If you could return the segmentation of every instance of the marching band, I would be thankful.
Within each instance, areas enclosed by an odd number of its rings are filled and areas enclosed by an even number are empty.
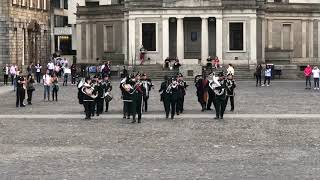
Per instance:
[[[210,110],[213,103],[215,109],[216,115],[215,119],[223,119],[224,114],[229,98],[231,105],[231,111],[234,111],[234,100],[236,84],[232,74],[227,74],[227,79],[222,71],[217,76],[213,73],[208,76],[202,75],[199,79],[195,80],[195,84],[197,91],[198,102],[201,104],[201,111]],[[142,112],[148,112],[148,100],[150,96],[150,92],[154,86],[151,79],[147,77],[147,74],[140,74],[139,72],[122,78],[120,82],[121,98],[123,102],[123,119],[132,119],[131,123],[141,123]],[[104,77],[105,78],[95,76],[94,78],[87,77],[78,83],[78,93],[79,103],[84,105],[86,115],[85,119],[89,119],[96,114],[98,116],[103,113],[104,103],[106,108],[105,112],[108,112],[109,103],[112,99],[111,90],[112,90],[112,86],[108,76]],[[169,118],[174,119],[175,115],[180,115],[184,110],[184,100],[188,84],[184,81],[182,73],[170,78],[165,76],[159,90],[160,96],[160,101],[162,102],[167,120]]]

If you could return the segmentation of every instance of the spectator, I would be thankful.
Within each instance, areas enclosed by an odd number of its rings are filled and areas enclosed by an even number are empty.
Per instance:
[[[235,72],[234,68],[232,64],[229,64],[229,67],[227,69],[227,74],[230,75],[234,76],[234,72]]]
[[[63,72],[64,70],[64,79],[63,86],[67,86],[67,84],[68,78],[70,73],[71,75],[71,69],[67,66],[69,65],[65,65],[64,68]]]
[[[212,68],[212,59],[210,55],[207,59],[207,68]]]
[[[32,99],[33,91],[35,91],[34,82],[35,84],[34,76],[35,75],[32,74],[28,75],[27,80],[27,87],[26,85],[27,93],[27,97],[28,97],[27,99],[28,105],[32,105]]]
[[[33,72],[34,67],[32,66],[34,66],[33,63],[32,63],[28,65],[27,69],[28,75],[31,75]]]
[[[265,86],[266,85],[266,86],[270,86],[271,74],[271,70],[270,66],[267,65],[265,70],[264,73],[265,77],[264,75],[264,84],[261,86]],[[265,84],[267,83],[267,85]]]
[[[9,67],[7,63],[4,68],[3,66],[4,80],[4,85],[8,85],[8,80],[10,68]]]
[[[77,69],[75,64],[72,64],[71,69],[71,79],[72,83],[71,81],[72,85],[73,85],[77,84],[76,83]]]
[[[54,73],[51,79],[52,85],[52,98],[53,102],[54,100],[58,101],[58,93],[59,89],[58,78],[56,74]]]
[[[179,69],[179,68],[181,65],[178,58],[176,58],[174,63],[173,66],[174,69]]]
[[[41,71],[42,67],[39,62],[38,62],[36,66],[35,67],[36,71],[36,75],[37,83],[40,83],[41,75]]]
[[[258,64],[256,68],[255,74],[254,74],[256,78],[256,87],[258,87],[258,82],[260,87],[261,85],[261,78],[262,68],[261,64]]]
[[[306,65],[308,66],[304,69],[304,73],[306,80],[306,88],[304,89],[311,89],[311,81],[312,69],[310,65]],[[309,88],[308,86],[309,84]]]
[[[11,85],[14,85],[14,81],[17,73],[17,65],[16,67],[13,63],[10,68],[11,83]]]
[[[49,71],[49,75],[52,75],[53,72],[55,67],[54,63],[50,60],[48,64],[47,63],[47,68]]]
[[[315,66],[312,71],[313,76],[314,80],[314,90],[319,90],[319,77],[320,71],[318,67],[316,66]]]
[[[213,64],[215,69],[218,69],[219,67],[219,59],[216,55],[215,58],[213,60]]]
[[[51,82],[51,77],[50,72],[51,71],[47,70],[45,75],[43,77],[44,93],[44,101],[45,101],[47,96],[48,100],[49,102],[50,100],[50,88],[52,83]]]
[[[125,66],[123,66],[123,69],[121,74],[121,78],[124,78],[128,76],[128,72]]]
[[[145,58],[146,50],[143,45],[141,45],[140,52],[140,61],[141,61],[140,65],[143,65]]]

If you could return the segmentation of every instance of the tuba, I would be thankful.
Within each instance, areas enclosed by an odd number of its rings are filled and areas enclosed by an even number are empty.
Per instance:
[[[212,80],[209,80],[209,87],[213,90],[217,89],[216,88],[221,86],[221,85],[218,80],[217,77],[213,76]]]
[[[84,87],[83,90],[84,93],[88,96],[94,99],[96,99],[98,95],[94,93],[94,87]]]

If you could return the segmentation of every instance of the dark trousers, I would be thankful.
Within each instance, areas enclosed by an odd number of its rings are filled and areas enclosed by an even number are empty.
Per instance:
[[[4,85],[7,85],[8,83],[8,75],[5,74],[4,77]]]
[[[97,115],[104,113],[103,112],[104,102],[104,98],[97,98],[96,101],[96,111]]]
[[[58,89],[54,87],[52,89],[52,98],[53,102],[54,100],[58,101],[58,97],[57,99],[58,95]]]
[[[90,120],[91,116],[93,107],[93,101],[84,101],[83,103],[85,110],[86,118],[88,119],[89,118]]]
[[[64,85],[67,86],[68,78],[68,74],[64,74],[64,78],[63,87]]]
[[[308,89],[308,85],[309,83],[309,88],[311,88],[311,76],[306,76],[306,86]]]
[[[319,88],[319,78],[314,78],[314,86],[315,88]]]
[[[218,117],[223,118],[224,112],[225,112],[226,104],[226,99],[222,98],[216,98],[214,104],[215,105],[216,117],[218,118],[220,118]]]
[[[270,83],[271,77],[269,76],[265,76],[264,79],[264,83],[265,85],[267,81],[268,85],[270,85]]]
[[[132,102],[124,101],[123,102],[123,115],[124,119],[125,117],[129,118],[131,113],[130,112],[130,107]]]
[[[173,98],[170,99],[171,113],[171,119],[173,119],[176,111],[177,103],[177,99]]]
[[[143,109],[144,107],[144,112],[147,112],[148,110],[148,97],[144,97],[143,100],[143,107],[144,105]]]
[[[170,109],[170,105],[171,103],[169,98],[168,97],[164,97],[163,100],[163,104],[164,110],[166,113],[166,118],[169,118]]]
[[[72,84],[76,84],[76,76],[72,75],[71,82],[72,80]]]
[[[11,75],[11,85],[14,85],[14,75]]]
[[[204,93],[199,93],[198,96],[198,102],[200,103],[202,110],[203,111],[204,111],[206,107],[206,103],[204,99]]]
[[[25,98],[25,90],[22,88],[17,88],[16,95],[16,107],[20,106],[18,105],[23,106],[23,102]]]
[[[142,111],[141,107],[142,103],[142,98],[138,98],[138,99],[133,101],[131,104],[131,110],[133,118],[133,120],[134,122],[136,118],[136,114],[138,114],[138,122],[142,121],[141,120],[142,114],[141,110]]]
[[[256,75],[256,86],[260,85],[261,87],[261,75]]]
[[[109,100],[108,102],[105,98],[105,103],[106,109],[105,107],[105,112],[108,112],[109,106]]]
[[[40,83],[41,79],[41,73],[40,72],[36,72],[36,77],[37,83]]]
[[[230,97],[231,109],[232,110],[234,110],[234,96],[227,96],[226,99],[226,107],[227,105]]]
[[[27,100],[28,104],[31,104],[32,100],[33,90],[27,90],[27,98],[28,96]]]
[[[184,96],[180,97],[177,99],[176,108],[176,112],[178,115],[183,112],[184,97],[182,97]]]
[[[211,105],[213,104],[214,100],[214,95],[212,91],[212,93],[208,92],[208,96],[209,96],[207,104],[207,108],[208,110],[211,109]]]

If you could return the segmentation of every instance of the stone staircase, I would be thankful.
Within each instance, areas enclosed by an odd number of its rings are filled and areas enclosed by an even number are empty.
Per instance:
[[[150,79],[151,78],[153,80],[163,80],[164,76],[167,75],[169,77],[175,76],[180,71],[176,70],[163,69],[163,66],[158,64],[147,64],[145,65],[140,66],[135,66],[134,71],[137,72],[146,73]]]

